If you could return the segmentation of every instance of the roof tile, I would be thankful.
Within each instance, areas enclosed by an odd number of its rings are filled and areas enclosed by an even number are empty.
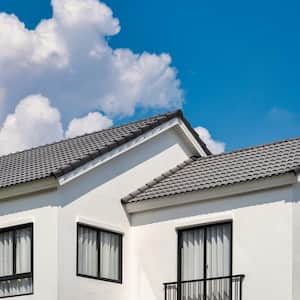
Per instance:
[[[207,153],[210,154],[205,145],[196,134],[184,118],[181,111],[176,111],[167,113],[138,121],[96,132],[50,144],[0,157],[0,188],[6,187],[21,183],[29,182],[34,180],[41,179],[54,175],[58,177],[107,152],[118,146],[123,144],[175,117],[180,117],[186,124]]]
[[[163,174],[150,182],[147,188],[142,189],[136,193],[132,193],[126,197],[122,199],[122,203],[130,203],[179,194],[194,191],[198,191],[222,186],[237,183],[279,175],[298,170],[300,169],[300,137],[295,139],[287,140],[225,153],[217,155],[212,155],[205,157],[194,157]]]

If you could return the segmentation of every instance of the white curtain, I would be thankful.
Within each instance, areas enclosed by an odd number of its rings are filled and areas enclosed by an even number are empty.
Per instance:
[[[27,273],[31,271],[31,230],[28,228],[24,229],[18,230],[16,232],[16,273],[18,274]]]
[[[231,239],[231,225],[226,224],[224,225],[216,225],[205,228],[183,231],[181,236],[182,240],[181,259],[181,266],[182,270],[181,279],[182,281],[202,279],[204,278],[204,271],[206,267],[206,278],[230,276],[230,261]],[[206,300],[229,300],[230,296],[230,279],[222,279],[218,280],[208,280],[206,286]],[[189,282],[181,284],[181,299],[186,300],[202,300],[204,297],[204,280],[190,283]],[[204,249],[206,243],[206,262],[204,260]],[[206,242],[204,240],[206,230]]]
[[[25,229],[15,230],[16,241],[16,274],[20,274],[27,273],[31,272],[31,229],[27,228]],[[13,231],[2,233],[0,235],[0,277],[6,276],[13,275]],[[33,286],[32,282],[32,278],[24,278],[18,279],[4,281],[0,281],[0,297],[14,296],[32,293]]]
[[[5,233],[0,233],[0,277],[8,276],[13,274],[13,233],[11,232],[3,232]]]
[[[207,278],[220,277],[230,276],[230,254],[231,246],[230,227],[229,223],[224,225],[218,225],[211,227],[207,228]],[[220,280],[207,281],[207,300],[230,300],[230,289],[231,279],[218,279]]]
[[[229,223],[224,225],[218,225],[207,228],[207,278],[226,276],[230,276],[230,247],[231,249],[230,240],[230,227]]]
[[[204,279],[204,229],[196,229],[195,230],[183,231],[182,234],[182,248],[181,252],[182,266],[182,281],[191,280]],[[181,300],[198,300],[202,299],[204,290],[204,286],[203,282],[196,282],[191,283],[185,283],[181,284]]]
[[[119,267],[120,243],[120,239],[119,235],[111,233],[105,232],[101,232],[100,237],[100,273],[102,278],[110,279],[115,280],[119,280]]]
[[[97,237],[97,231],[89,228],[83,227],[79,227],[78,232],[78,270],[79,274],[97,277],[98,275],[98,260]]]
[[[0,284],[0,297],[16,296],[18,295],[31,294],[33,289],[32,278],[23,278],[25,279],[20,279],[5,281],[1,281]]]
[[[182,232],[182,279],[183,281],[188,280],[203,279],[204,273],[204,229],[195,230],[187,231]]]

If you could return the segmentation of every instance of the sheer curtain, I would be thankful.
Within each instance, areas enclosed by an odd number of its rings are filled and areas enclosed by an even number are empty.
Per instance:
[[[181,281],[202,279],[204,278],[204,229],[194,229],[196,230],[184,231],[183,230],[181,238],[182,240],[181,259],[182,268]],[[204,285],[202,281],[197,283],[184,283],[180,286],[181,290],[182,300],[195,300],[202,299],[204,291]]]
[[[114,280],[119,280],[119,266],[120,244],[120,239],[119,235],[107,232],[101,232],[100,235],[100,273],[102,278]]]
[[[117,281],[119,281],[121,276],[120,262],[122,242],[121,241],[121,235],[116,233],[106,231],[99,229],[94,229],[81,225],[78,228],[78,273],[81,275],[86,275],[99,278],[100,279],[107,279]]]
[[[207,278],[218,277],[223,277],[231,275],[230,272],[231,232],[231,224],[227,224],[223,225],[218,225],[207,228]],[[213,281],[207,283],[207,299],[226,300],[230,298],[230,289],[231,279],[221,279]]]
[[[16,272],[17,274],[28,273],[31,271],[31,231],[28,227],[24,229],[18,230],[16,232]]]
[[[231,224],[221,224],[219,225],[210,226],[197,229],[193,229],[181,232],[181,280],[184,281],[203,279],[205,270],[206,268],[206,278],[222,277],[230,275],[231,247]],[[207,281],[206,286],[204,281],[190,282],[181,283],[181,299],[186,300],[199,300],[204,298],[204,292],[206,287],[206,300],[226,300],[230,299],[230,279],[218,279],[220,280]],[[206,262],[204,255],[206,249]]]
[[[203,279],[204,275],[204,229],[195,229],[197,230],[186,231],[182,232],[182,278],[180,278],[184,281],[186,280]]]
[[[98,276],[98,260],[97,237],[97,231],[92,229],[80,226],[78,229],[78,270],[79,274],[91,276],[96,277]]]
[[[27,228],[23,229],[18,229],[14,231],[5,232],[0,234],[0,277],[14,275],[22,274],[31,272],[31,245],[32,233],[31,228]],[[15,279],[3,281],[0,281],[0,297],[15,296],[24,294],[28,294],[32,293],[33,287],[31,274],[30,277],[26,278]],[[16,269],[14,274],[13,265],[13,251],[14,243],[16,250],[15,263]],[[15,239],[13,238],[15,233]]]
[[[2,232],[4,233],[0,233],[0,277],[8,276],[9,275],[13,275],[13,232]]]

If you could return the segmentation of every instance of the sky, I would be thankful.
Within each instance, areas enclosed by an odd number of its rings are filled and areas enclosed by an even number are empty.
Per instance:
[[[107,0],[101,3],[96,0],[53,0],[52,5],[49,0],[0,0],[0,98],[0,153],[6,153],[64,137],[71,137],[86,131],[91,131],[181,107],[188,119],[215,152],[227,151],[244,147],[300,136],[300,20],[298,16],[300,3],[295,1],[257,1],[203,1],[153,0],[149,1],[129,0]]]

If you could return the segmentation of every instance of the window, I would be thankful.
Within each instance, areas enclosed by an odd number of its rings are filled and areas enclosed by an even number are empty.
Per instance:
[[[195,228],[186,229],[179,232],[179,249],[180,255],[179,255],[181,271],[179,275],[181,280],[190,280],[208,278],[227,276],[231,275],[231,237],[232,227],[231,223],[223,223],[219,224],[212,224]]]
[[[211,224],[194,228],[185,229],[179,232],[178,267],[178,281],[183,281],[188,282],[197,281],[195,288],[191,287],[190,283],[183,284],[182,288],[180,287],[182,295],[184,295],[184,299],[188,299],[192,300],[197,299],[231,299],[232,287],[232,282],[230,278],[232,274],[232,222],[226,222],[228,223]],[[205,279],[212,279],[217,277],[217,280],[208,280],[206,283]]]
[[[117,233],[95,228],[87,225],[78,224],[77,229],[77,275],[97,279],[120,283],[122,282],[122,235]]]
[[[27,224],[3,229],[0,229],[0,298],[23,295],[32,294],[33,292],[33,224]]]

